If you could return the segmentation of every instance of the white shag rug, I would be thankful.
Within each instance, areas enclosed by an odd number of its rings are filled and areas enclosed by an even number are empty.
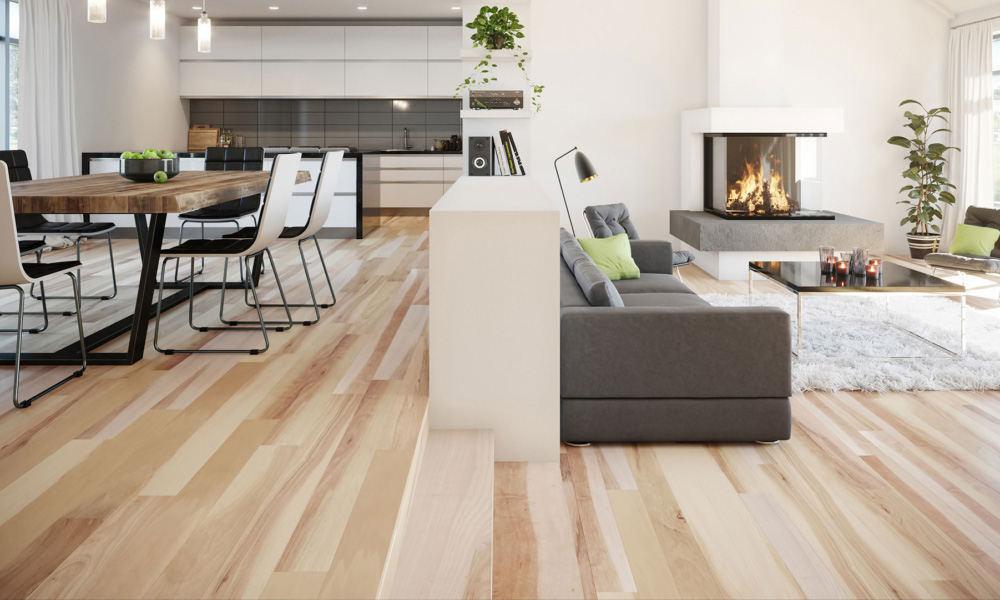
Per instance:
[[[989,311],[966,307],[967,351],[964,357],[956,359],[932,345],[886,324],[887,317],[885,295],[861,296],[807,296],[803,298],[803,358],[793,357],[792,382],[794,391],[817,390],[831,391],[848,390],[883,392],[933,390],[1000,390],[1000,309]],[[944,297],[918,296],[890,296],[888,305],[891,322],[956,352],[960,346],[960,305]],[[795,342],[795,299],[794,295],[754,294],[754,306],[776,306],[792,315],[793,349]],[[729,294],[706,294],[701,297],[716,306],[747,306],[749,296]],[[815,358],[819,356],[881,357],[886,356],[925,357],[917,359],[855,358]]]

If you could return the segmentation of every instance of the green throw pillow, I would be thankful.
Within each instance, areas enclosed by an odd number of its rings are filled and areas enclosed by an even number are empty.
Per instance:
[[[623,233],[609,238],[582,238],[578,239],[581,246],[599,268],[607,275],[610,280],[635,279],[640,277],[640,272],[638,267],[631,256],[631,249],[627,234]]]
[[[957,228],[949,250],[950,254],[968,254],[980,256],[989,256],[1000,238],[1000,230],[963,224],[959,224]]]

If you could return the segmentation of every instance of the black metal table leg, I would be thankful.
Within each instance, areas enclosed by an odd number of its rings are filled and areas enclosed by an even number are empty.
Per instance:
[[[144,350],[150,316],[153,309],[151,305],[157,282],[156,277],[164,233],[166,218],[166,214],[159,213],[150,215],[149,229],[140,241],[140,251],[142,255],[142,269],[136,301],[127,355],[128,364],[133,364],[142,358]],[[145,229],[138,223],[145,220],[145,215],[136,215],[137,229]]]

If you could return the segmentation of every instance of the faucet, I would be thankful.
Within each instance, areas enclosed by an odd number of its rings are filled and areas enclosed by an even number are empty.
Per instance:
[[[404,150],[408,150],[412,148],[408,141],[408,128],[404,127],[403,130],[403,140],[402,147]]]

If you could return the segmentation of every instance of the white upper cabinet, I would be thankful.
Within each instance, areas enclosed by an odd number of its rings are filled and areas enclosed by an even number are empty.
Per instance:
[[[197,53],[197,26],[182,26],[180,37],[180,60],[261,60],[261,42],[262,28],[258,26],[212,26],[212,41],[210,53]]]
[[[429,26],[427,29],[427,58],[430,60],[459,60],[461,50],[463,30],[468,31],[464,27],[458,26]]]
[[[344,58],[344,27],[338,26],[269,26],[262,28],[261,44],[262,48],[262,59],[267,60],[338,60]]]
[[[258,97],[262,95],[262,63],[258,61],[241,61],[223,62],[201,61],[180,62],[179,83],[181,97]]]
[[[430,62],[427,64],[428,70],[428,89],[427,94],[431,97],[454,97],[458,84],[464,79],[465,75],[463,69],[462,62]]]
[[[426,96],[428,92],[428,64],[424,62],[346,62],[345,90],[347,97],[419,97]]]
[[[315,98],[344,96],[344,71],[346,65],[342,62],[266,61],[262,63],[262,95],[266,97],[310,97]]]
[[[346,26],[345,31],[345,58],[349,60],[426,60],[428,56],[428,26]]]

